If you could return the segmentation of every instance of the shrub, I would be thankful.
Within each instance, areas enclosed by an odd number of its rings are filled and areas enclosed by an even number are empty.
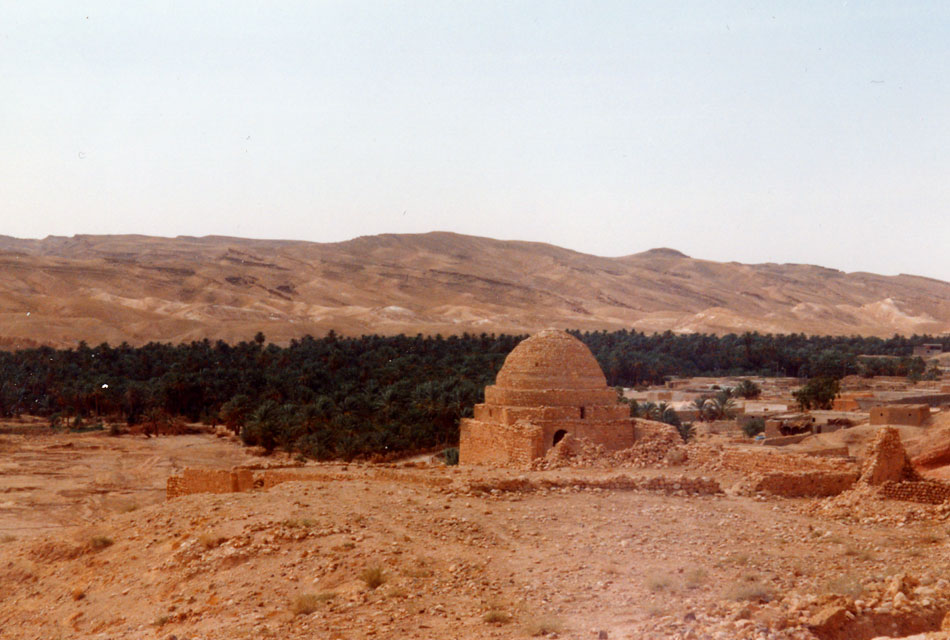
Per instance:
[[[756,383],[750,380],[743,380],[734,390],[735,395],[748,399],[758,398],[761,394],[762,390]]]
[[[446,465],[451,466],[458,465],[459,461],[459,450],[456,446],[451,448],[447,448],[443,450],[443,455]]]
[[[765,420],[761,417],[755,417],[742,424],[742,432],[748,437],[753,437],[765,431]]]
[[[694,437],[695,433],[695,429],[692,423],[682,423],[675,426],[680,436],[684,442],[688,442]]]

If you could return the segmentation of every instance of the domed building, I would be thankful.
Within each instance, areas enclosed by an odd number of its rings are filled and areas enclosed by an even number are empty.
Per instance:
[[[475,406],[473,418],[460,421],[460,463],[525,464],[543,455],[567,434],[586,439],[612,450],[630,447],[635,441],[635,422],[630,416],[629,407],[619,402],[614,391],[607,386],[605,376],[590,351],[581,341],[564,331],[547,329],[519,343],[506,359],[496,378],[496,384],[485,388],[485,402]]]

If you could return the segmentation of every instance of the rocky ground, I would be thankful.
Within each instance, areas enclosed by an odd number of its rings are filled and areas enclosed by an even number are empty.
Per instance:
[[[399,638],[515,638],[537,636],[569,638],[892,638],[939,629],[950,604],[948,507],[881,501],[859,491],[827,499],[787,499],[732,495],[732,476],[716,476],[725,492],[692,491],[710,471],[681,464],[643,468],[550,468],[525,472],[422,465],[313,465],[335,479],[319,482],[289,482],[262,492],[190,496],[164,502],[156,487],[187,455],[223,466],[250,461],[236,444],[207,435],[156,438],[48,435],[22,439],[3,435],[3,463],[22,465],[17,472],[0,476],[7,486],[33,486],[32,491],[9,491],[1,512],[5,528],[0,547],[0,635],[5,638]],[[148,487],[130,508],[106,499],[98,510],[47,510],[60,515],[54,526],[40,531],[16,502],[68,477],[89,496],[103,486],[93,480],[113,465],[124,472],[113,484],[134,479]],[[52,477],[40,473],[62,449],[96,454],[59,467]],[[33,509],[42,515],[45,506],[33,499]]]

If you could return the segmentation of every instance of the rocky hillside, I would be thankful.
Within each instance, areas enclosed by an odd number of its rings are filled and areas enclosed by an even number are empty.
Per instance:
[[[276,343],[333,329],[342,334],[529,332],[550,326],[590,329],[726,333],[743,331],[881,335],[950,332],[950,283],[909,275],[889,277],[865,273],[847,273],[811,265],[720,263],[694,259],[668,248],[617,258],[596,257],[541,243],[506,241],[439,232],[419,235],[382,235],[329,244],[220,237],[79,236],[26,240],[0,236],[0,347],[40,345],[69,346],[79,341],[141,344],[150,341],[179,341],[206,338],[233,341],[251,338],[259,330]]]

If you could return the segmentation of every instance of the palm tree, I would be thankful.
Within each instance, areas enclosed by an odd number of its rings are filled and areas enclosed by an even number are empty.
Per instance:
[[[637,416],[647,419],[655,419],[657,412],[657,405],[651,400],[637,406]]]
[[[692,405],[698,413],[698,418],[700,421],[704,421],[708,414],[708,404],[711,400],[710,396],[704,395],[693,400]]]
[[[708,403],[710,419],[714,420],[729,419],[733,417],[735,409],[735,403],[729,390],[725,389],[718,392]]]

